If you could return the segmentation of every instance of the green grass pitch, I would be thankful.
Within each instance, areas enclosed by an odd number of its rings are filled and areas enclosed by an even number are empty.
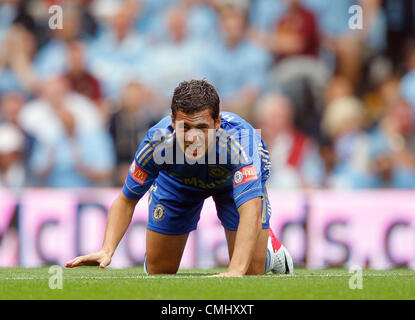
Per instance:
[[[224,269],[213,269],[203,270],[197,269],[181,270],[175,275],[168,275],[146,276],[142,267],[123,269],[100,269],[96,267],[81,267],[73,269],[63,269],[63,289],[49,289],[49,267],[42,268],[0,268],[0,299],[113,299],[178,300],[262,300],[297,299],[415,299],[415,271],[404,269],[378,271],[374,270],[363,270],[362,289],[350,289],[349,282],[352,275],[345,269],[332,269],[318,270],[296,269],[294,276],[284,275],[247,276],[243,278],[210,278],[205,276],[226,270]]]

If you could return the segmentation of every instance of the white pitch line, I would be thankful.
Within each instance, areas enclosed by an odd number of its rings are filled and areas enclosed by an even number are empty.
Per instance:
[[[199,279],[204,278],[219,279],[215,277],[209,277],[212,275],[202,275],[196,276],[192,275],[152,276],[143,275],[131,276],[65,276],[64,274],[63,278],[67,280],[119,280],[142,279]],[[301,278],[322,278],[341,277],[345,277],[350,278],[351,274],[309,274],[297,275],[267,275],[259,276],[257,277],[274,278],[282,279]],[[363,277],[385,277],[389,278],[402,277],[415,277],[415,272],[412,274],[401,273],[395,274],[365,274],[363,271]],[[50,278],[46,276],[44,277],[0,277],[0,281],[4,280],[5,281],[32,280],[47,280]]]

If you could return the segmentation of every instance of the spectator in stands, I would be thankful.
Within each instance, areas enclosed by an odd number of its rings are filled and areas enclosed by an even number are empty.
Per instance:
[[[36,140],[29,166],[32,172],[37,178],[36,184],[53,187],[77,187],[107,184],[111,176],[114,165],[114,153],[112,141],[109,135],[105,130],[101,116],[90,100],[71,91],[66,79],[61,76],[48,78],[42,84],[40,98],[27,103],[23,108],[19,116],[19,123],[25,131],[34,136]]]
[[[115,145],[117,167],[115,171],[115,181],[117,185],[123,185],[134,154],[140,142],[144,138],[147,131],[151,126],[155,125],[160,117],[160,112],[157,111],[157,100],[154,94],[142,84],[134,81],[126,85],[120,98],[119,109],[110,119],[110,132],[113,138]]]
[[[271,34],[271,38],[269,42],[270,49],[274,54],[278,62],[279,61],[287,57],[299,55],[304,55],[316,57],[318,56],[319,43],[319,37],[316,20],[314,14],[301,5],[301,0],[287,0],[288,7],[276,26],[275,31]]]
[[[268,35],[273,31],[275,27],[279,22],[281,18],[286,10],[286,1],[253,0],[251,2],[249,15],[249,19],[252,35],[260,42],[265,45],[268,40]]]
[[[327,136],[323,136],[318,140],[319,146],[319,153],[321,158],[324,165],[324,172],[323,177],[321,181],[321,188],[332,188],[341,187],[341,183],[337,183],[338,178],[337,174],[340,168],[338,165],[338,158],[335,151],[333,140]]]
[[[172,6],[177,5],[178,0],[139,0],[139,9],[137,10],[139,15],[138,19],[135,22],[135,29],[149,37],[151,41],[159,41],[162,36],[165,29],[163,23],[164,18],[163,17],[166,11]],[[104,2],[113,2],[106,0],[100,0],[95,3]]]
[[[415,188],[415,126],[413,118],[413,110],[409,104],[400,96],[398,88],[398,83],[395,84],[395,97],[389,96],[387,102],[385,115],[381,120],[379,124],[371,134],[371,149],[372,165],[371,167],[373,174],[371,187],[380,188]]]
[[[38,88],[37,83],[37,78],[36,73],[33,67],[33,63],[36,52],[37,44],[33,33],[20,24],[14,24],[9,30],[2,46],[0,46],[0,94],[10,92],[18,92],[31,94],[36,93]]]
[[[68,59],[67,66],[67,70],[64,75],[70,85],[72,90],[88,98],[94,102],[105,118],[108,118],[111,110],[109,105],[104,98],[101,89],[101,84],[96,77],[92,75],[85,65],[86,43],[79,40],[72,40],[67,43],[67,53]]]
[[[263,88],[266,80],[267,70],[271,64],[271,60],[269,54],[261,48],[249,40],[246,33],[247,27],[247,12],[243,10],[245,1],[238,1],[236,6],[231,0],[226,1],[221,1],[218,7],[220,17],[221,37],[221,41],[210,49],[204,64],[204,76],[215,85],[221,97],[223,110],[235,112],[248,120],[252,118],[253,105],[259,93]]]
[[[116,102],[121,91],[125,84],[132,78],[137,77],[137,67],[143,67],[149,73],[154,70],[146,68],[145,61],[146,54],[148,54],[151,47],[144,35],[134,30],[134,23],[139,13],[136,5],[136,1],[119,1],[113,2],[114,7],[107,15],[103,34],[92,42],[88,51],[87,64],[91,72],[100,82],[102,86],[103,94],[113,102]]]
[[[406,43],[404,56],[405,58],[404,60],[407,72],[402,79],[400,89],[402,96],[409,103],[413,110],[412,114],[415,121],[415,37]]]
[[[320,0],[304,0],[304,5],[315,13],[318,23],[322,50],[322,56],[327,64],[331,65],[336,74],[347,77],[357,89],[362,77],[362,70],[365,58],[362,54],[361,46],[365,47],[366,57],[372,52],[377,53],[382,52],[385,46],[386,36],[386,24],[384,13],[378,0],[366,0],[362,1],[348,0],[338,0],[334,1]],[[349,13],[349,9],[356,4],[360,4],[363,24],[361,29],[351,29],[350,22],[356,12]]]
[[[143,0],[143,14],[140,15],[138,23],[138,29],[146,34],[154,42],[158,43],[171,40],[171,36],[169,22],[166,17],[173,8],[182,8],[186,13],[186,40],[199,41],[210,43],[217,41],[218,33],[218,21],[217,13],[210,4],[211,0],[165,0],[159,1]],[[148,15],[148,10],[153,10],[151,18]]]
[[[26,172],[23,160],[24,148],[24,136],[16,126],[10,123],[0,123],[0,187],[7,188],[21,188],[25,186],[26,182]]]
[[[68,65],[68,69],[65,75],[72,89],[76,92],[85,96],[97,104],[99,104],[103,98],[102,95],[99,81],[86,70],[85,63],[85,44],[78,40],[74,40],[69,42],[67,47]]]
[[[211,4],[212,0],[180,0],[186,8],[188,12],[188,18],[189,39],[196,41],[202,41],[210,43],[213,43],[217,41],[219,36],[218,33],[218,16]]]
[[[345,97],[352,96],[354,93],[353,86],[348,78],[341,76],[333,76],[327,84],[325,90],[324,96],[325,100],[325,106],[327,106],[331,103],[337,99]]]
[[[393,65],[398,68],[402,67],[403,57],[402,53],[405,47],[402,44],[406,43],[409,39],[413,38],[415,32],[414,15],[414,7],[415,5],[413,0],[402,1],[390,0],[383,0],[381,3],[385,16],[387,31],[387,47],[386,49],[388,57],[392,60]]]
[[[19,2],[21,1],[11,0],[4,0],[0,5],[0,44],[2,44],[2,42],[5,38],[13,22],[17,16],[19,9],[18,11]]]
[[[49,77],[51,75],[61,74],[66,71],[68,58],[67,53],[67,43],[80,37],[82,32],[82,23],[80,7],[74,3],[69,1],[65,1],[61,4],[63,7],[62,11],[63,15],[64,27],[50,30],[49,38],[47,42],[38,52],[35,59],[35,69],[39,78]]]
[[[25,102],[25,99],[23,95],[17,92],[9,92],[5,94],[0,98],[0,122],[6,122],[11,123],[18,126],[18,117],[21,110]]]
[[[168,105],[175,87],[182,81],[198,78],[201,78],[201,62],[203,58],[208,52],[206,43],[189,38],[189,9],[180,5],[171,7],[167,10],[164,17],[167,28],[167,33],[165,41],[159,43],[152,48],[152,54],[147,56],[144,63],[139,66],[138,74],[141,80],[152,86],[166,101],[166,106]]]
[[[26,102],[24,97],[21,93],[11,92],[3,95],[0,100],[0,123],[4,122],[12,125],[19,129],[21,134],[24,136],[24,140],[23,151],[22,156],[24,164],[27,165],[29,158],[31,154],[34,142],[34,137],[27,132],[22,129],[19,123],[19,116],[24,104]]]
[[[319,58],[319,34],[316,19],[313,12],[305,8],[300,0],[286,0],[282,2],[285,8],[266,37],[261,40],[264,47],[268,49],[274,56],[274,66],[270,72],[268,85],[271,89],[278,88],[290,96],[296,109],[296,124],[308,135],[315,138],[319,136],[320,129],[318,124],[323,106],[323,96],[324,88],[331,75],[330,69]]]
[[[380,56],[373,59],[373,60],[368,67],[368,71],[365,75],[365,83],[358,92],[360,93],[365,105],[365,112],[364,127],[369,129],[378,123],[384,112],[385,105],[382,101],[383,92],[388,86],[388,82],[395,77],[392,62],[387,58],[383,56]]]
[[[332,142],[335,154],[336,163],[336,167],[330,180],[329,186],[335,188],[342,188],[346,189],[355,188],[363,188],[368,187],[369,179],[369,138],[366,133],[362,130],[363,113],[364,109],[360,100],[352,96],[337,98],[325,108],[321,125],[323,134],[329,138]]]
[[[294,122],[293,107],[291,101],[286,97],[276,94],[268,94],[259,100],[256,112],[257,124],[261,130],[262,137],[270,150],[270,159],[272,163],[271,176],[268,181],[268,185],[273,188],[300,188],[319,187],[321,184],[321,179],[323,175],[323,164],[319,156],[318,151],[312,140],[306,136],[294,126]]]

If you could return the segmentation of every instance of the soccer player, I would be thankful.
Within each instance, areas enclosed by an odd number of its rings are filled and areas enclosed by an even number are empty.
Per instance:
[[[270,165],[268,151],[259,134],[250,124],[235,114],[219,111],[219,97],[214,87],[205,80],[192,80],[180,83],[174,92],[171,105],[171,115],[164,118],[149,131],[137,150],[121,193],[114,202],[109,212],[103,246],[99,252],[78,257],[67,263],[66,267],[74,267],[84,265],[98,265],[103,268],[110,264],[112,256],[129,225],[137,202],[149,190],[149,216],[146,234],[146,248],[145,271],[149,274],[169,274],[177,272],[189,233],[196,229],[202,207],[205,199],[212,196],[217,209],[217,214],[225,230],[230,260],[228,271],[215,276],[241,277],[246,274],[251,275],[266,274],[269,270],[278,273],[293,273],[293,263],[289,253],[274,235],[269,227],[270,209],[265,183],[269,175]]]

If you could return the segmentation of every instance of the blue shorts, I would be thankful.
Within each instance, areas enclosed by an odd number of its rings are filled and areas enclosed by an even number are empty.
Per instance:
[[[218,218],[225,229],[233,231],[237,230],[239,222],[239,214],[233,198],[233,192],[232,188],[213,194],[193,192],[183,192],[173,193],[160,185],[155,181],[149,191],[149,215],[147,229],[164,234],[177,235],[185,234],[197,229],[197,224],[199,220],[203,204],[205,199],[212,195],[217,211]],[[265,186],[263,186],[262,205],[262,228],[265,229],[269,228],[269,222],[271,211],[267,193]]]

